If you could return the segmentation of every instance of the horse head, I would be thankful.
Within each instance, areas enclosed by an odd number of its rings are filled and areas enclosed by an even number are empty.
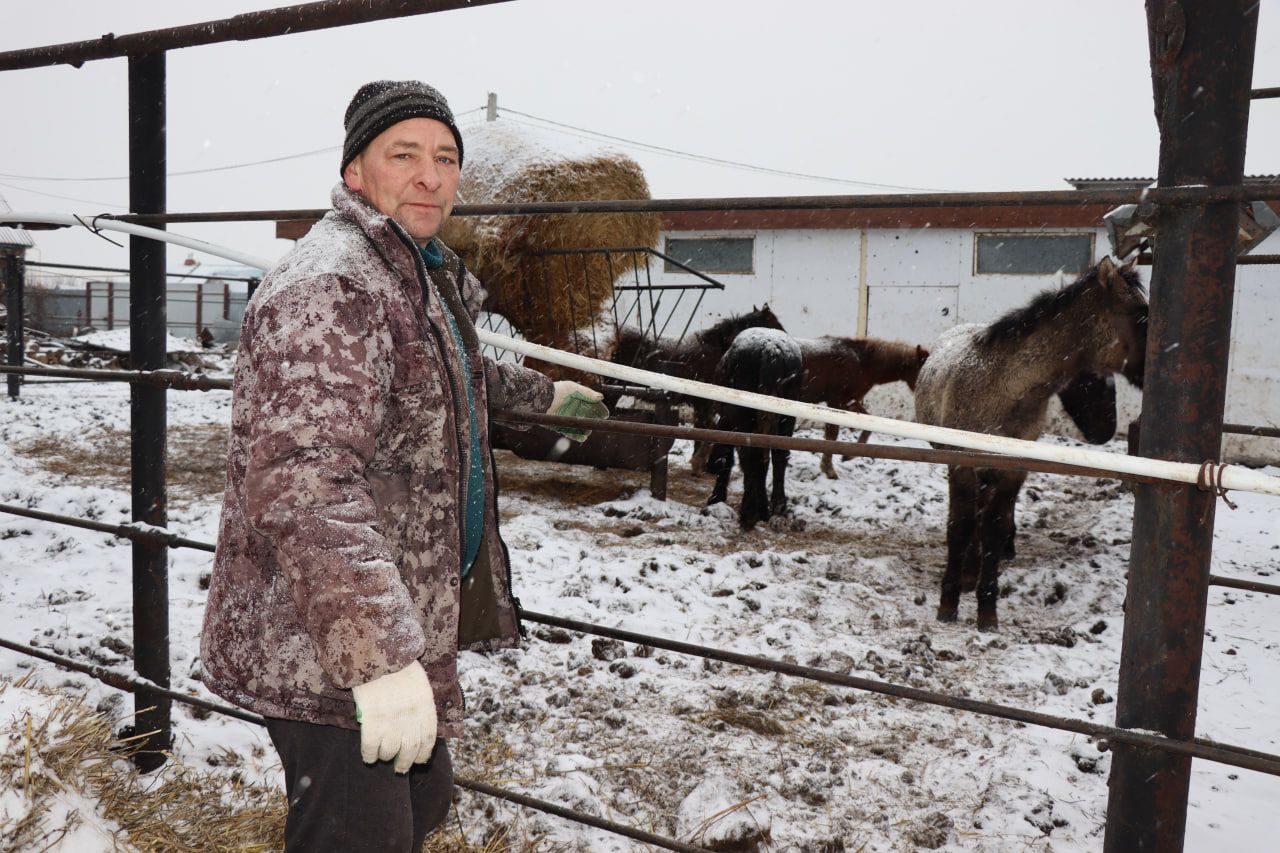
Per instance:
[[[907,366],[908,372],[903,376],[903,380],[914,392],[919,373],[929,355],[929,350],[920,345],[916,345],[914,349],[914,354]]]
[[[780,330],[784,329],[779,319],[766,302],[757,308],[753,305],[752,311],[742,317],[751,324],[743,328],[759,327],[770,328]]]
[[[1100,372],[1119,372],[1136,387],[1142,388],[1145,365],[1149,309],[1146,295],[1134,266],[1137,260],[1136,256],[1121,266],[1116,266],[1108,255],[1099,263],[1094,272],[1102,297],[1101,309],[1109,318],[1114,337],[1101,355]]]
[[[725,317],[706,330],[703,334],[708,341],[715,341],[721,352],[726,349],[741,332],[751,328],[763,327],[785,331],[777,317],[766,303],[759,307],[753,306],[751,312]]]
[[[1115,436],[1117,428],[1116,386],[1111,375],[1102,375],[1086,372],[1078,375],[1067,387],[1060,391],[1058,395],[1065,412],[1080,430],[1086,441],[1092,444],[1103,444]]]

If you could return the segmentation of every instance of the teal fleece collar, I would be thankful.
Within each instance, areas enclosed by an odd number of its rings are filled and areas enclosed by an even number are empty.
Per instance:
[[[419,250],[426,267],[431,270],[439,269],[444,263],[444,257],[441,248],[433,237],[428,243],[420,247]]]

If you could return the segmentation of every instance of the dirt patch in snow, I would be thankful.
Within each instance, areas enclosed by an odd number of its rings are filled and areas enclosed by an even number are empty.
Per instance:
[[[77,485],[103,485],[127,490],[130,486],[130,433],[118,429],[102,428],[75,439],[57,435],[40,436],[13,445],[16,452],[36,463],[45,470],[63,477]],[[166,447],[166,477],[171,501],[184,502],[218,497],[225,488],[226,445],[227,428],[219,424],[170,426],[167,432]]]

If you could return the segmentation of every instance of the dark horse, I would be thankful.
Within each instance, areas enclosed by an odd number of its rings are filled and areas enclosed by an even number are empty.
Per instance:
[[[816,403],[864,414],[863,398],[874,385],[902,380],[914,391],[917,376],[929,353],[921,346],[895,341],[864,337],[823,336],[815,339],[797,339],[803,358],[803,371],[799,399],[805,402]],[[830,453],[823,453],[821,464],[822,473],[833,480],[837,477]],[[825,439],[832,440],[838,439],[839,427],[828,423],[825,427]],[[865,431],[858,441],[865,441],[867,436]]]
[[[799,345],[783,331],[764,328],[751,328],[739,334],[719,362],[713,378],[716,384],[739,390],[756,392],[795,400],[799,392],[803,363]],[[743,530],[750,530],[759,522],[786,513],[785,473],[790,451],[742,447],[738,451],[743,471],[743,495],[739,513],[739,524]],[[797,419],[746,407],[718,404],[716,429],[750,433],[792,436]],[[711,449],[707,469],[717,477],[708,505],[725,501],[734,459],[734,446],[718,443]],[[773,475],[771,496],[767,495],[766,482],[770,461]]]
[[[1140,389],[1145,363],[1148,309],[1146,296],[1132,262],[1118,268],[1108,256],[1068,287],[1040,294],[1025,307],[1012,311],[989,326],[963,325],[945,332],[918,375],[915,401],[918,422],[1031,440],[1041,435],[1049,399],[1056,393],[1090,440],[1106,441],[1115,433],[1113,373],[1118,372]],[[941,621],[955,621],[961,589],[976,588],[978,602],[977,623],[980,630],[997,629],[998,566],[1013,529],[1015,504],[1026,473],[964,466],[949,466],[948,554],[937,617]]]
[[[782,330],[781,323],[767,304],[746,313],[725,317],[706,329],[698,331],[680,340],[649,337],[641,330],[630,326],[619,328],[608,358],[612,362],[692,380],[711,382],[721,359],[739,333],[749,328],[759,327]],[[688,398],[693,408],[693,426],[707,429],[713,421],[714,402],[698,398]],[[695,473],[701,473],[706,450],[696,444],[692,465]]]

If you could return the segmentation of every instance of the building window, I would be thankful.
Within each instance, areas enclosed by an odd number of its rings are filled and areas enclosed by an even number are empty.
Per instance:
[[[664,272],[677,273],[685,271],[677,264],[682,264],[695,270],[707,273],[727,273],[750,274],[754,272],[753,257],[754,237],[739,238],[667,238],[665,244],[665,254],[671,259],[664,262]]]
[[[1094,234],[978,234],[975,252],[975,273],[983,274],[1049,275],[1060,271],[1073,274],[1085,271],[1092,263]]]

